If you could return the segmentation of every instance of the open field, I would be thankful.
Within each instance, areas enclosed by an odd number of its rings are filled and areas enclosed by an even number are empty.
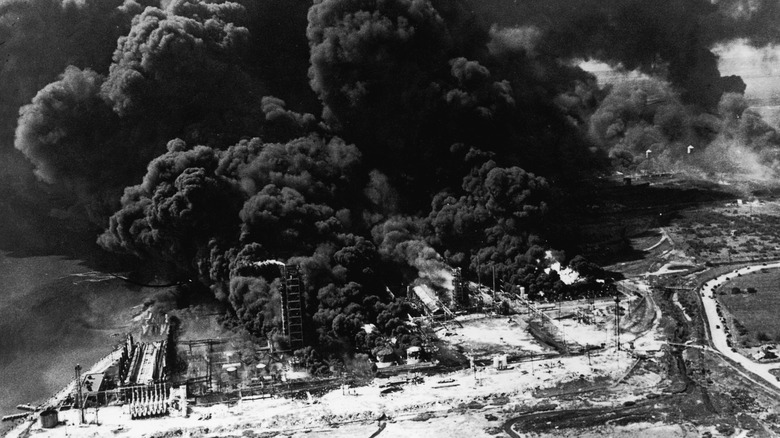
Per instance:
[[[479,315],[470,315],[465,318],[459,318],[462,327],[453,326],[446,339],[452,345],[459,350],[478,358],[485,357],[491,357],[496,354],[508,354],[514,356],[530,356],[542,353],[554,353],[553,349],[537,341],[528,331],[526,320],[515,316],[514,318],[502,317],[498,318]]]
[[[770,269],[752,274],[739,276],[731,279],[717,290],[718,298],[721,303],[745,330],[741,335],[748,345],[752,345],[756,342],[776,341],[780,340],[780,320],[777,316],[777,311],[780,307],[780,269]],[[732,293],[732,288],[739,288],[742,293],[736,294]],[[754,288],[757,292],[751,293],[747,292],[748,288]]]
[[[752,201],[750,202],[733,202],[725,203],[720,206],[682,211],[669,228],[670,233],[680,242],[684,242],[683,246],[687,253],[703,262],[708,261],[717,263],[751,259],[780,257],[780,236],[775,232],[780,225],[780,203],[773,201]]]

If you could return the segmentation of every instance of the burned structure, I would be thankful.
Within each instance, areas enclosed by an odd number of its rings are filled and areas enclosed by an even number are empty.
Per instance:
[[[76,366],[76,391],[71,406],[65,405],[61,408],[83,409],[117,404],[129,406],[129,414],[132,419],[168,414],[171,386],[169,382],[169,361],[170,345],[169,332],[166,319],[166,326],[161,334],[165,339],[147,342],[136,342],[131,333],[127,334],[123,343],[112,353],[114,360],[104,371],[82,375],[80,366]]]
[[[304,344],[304,339],[302,307],[302,287],[303,285],[301,272],[297,265],[286,265],[282,267],[283,284],[282,299],[282,326],[283,334],[289,338],[289,343],[292,350],[303,348]]]
[[[122,387],[127,387],[143,385],[152,385],[167,380],[168,367],[167,363],[168,341],[164,340],[147,343],[138,342],[134,342],[132,335],[128,333],[125,343],[122,348],[122,355],[119,361],[119,379]]]
[[[407,289],[407,300],[418,304],[421,309],[426,316],[435,318],[442,317],[454,317],[454,311],[465,311],[469,309],[471,304],[467,282],[463,278],[460,269],[456,269],[452,277],[451,284],[451,288],[445,285],[444,288],[424,283],[414,285],[410,285]]]
[[[278,328],[282,335],[288,339],[289,349],[294,351],[304,346],[303,293],[304,282],[300,267],[295,264],[286,264],[280,261],[272,260],[257,261],[243,266],[250,269],[242,275],[248,276],[261,277],[270,282],[276,279],[282,280],[279,290],[281,301],[279,309],[281,324]]]
[[[468,287],[465,280],[463,279],[461,269],[456,269],[453,281],[454,291],[453,295],[455,303],[459,309],[466,309],[470,306],[469,291]]]

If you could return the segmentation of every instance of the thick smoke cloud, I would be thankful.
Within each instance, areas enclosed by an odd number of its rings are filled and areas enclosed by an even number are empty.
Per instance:
[[[3,79],[0,84],[0,173],[3,177],[0,189],[7,190],[8,185],[16,188],[15,197],[30,199],[42,195],[22,192],[34,188],[29,168],[21,154],[13,149],[13,138],[20,107],[30,102],[43,87],[57,79],[69,65],[82,69],[88,69],[105,75],[111,62],[111,54],[116,45],[117,38],[127,33],[133,16],[155,2],[148,0],[135,1],[105,0],[66,1],[62,0],[2,0],[0,6],[0,75]]]
[[[189,147],[181,140],[170,141],[167,153],[153,160],[142,183],[127,189],[122,201],[123,208],[111,218],[111,225],[99,242],[109,249],[130,251],[140,256],[166,262],[182,276],[200,274],[200,281],[212,287],[217,295],[226,299],[243,325],[256,334],[266,334],[277,326],[279,295],[278,271],[265,280],[255,262],[272,258],[290,259],[301,265],[308,278],[315,320],[327,325],[338,316],[329,305],[318,311],[319,295],[324,301],[331,294],[351,292],[359,305],[372,291],[387,301],[388,297],[378,277],[378,253],[372,243],[345,232],[355,228],[349,206],[360,206],[363,180],[359,173],[360,155],[356,148],[336,138],[328,140],[313,135],[282,143],[264,143],[259,139],[241,142],[223,151],[204,146]],[[336,339],[348,332],[354,334],[342,326],[332,336]],[[327,336],[330,331],[326,327],[321,335]]]
[[[730,19],[725,22],[718,22],[719,26],[714,27],[713,31],[720,35],[727,34],[731,38],[747,38],[756,46],[763,46],[775,43],[780,39],[780,32],[776,24],[780,18],[780,5],[773,1],[769,0],[746,1],[742,0],[717,0],[715,3],[722,14]]]
[[[498,166],[495,161],[481,157],[476,161],[470,174],[464,178],[461,189],[453,192],[442,192],[433,199],[432,208],[428,220],[433,230],[430,240],[435,246],[444,248],[448,263],[466,268],[472,272],[488,271],[488,267],[496,269],[497,274],[515,284],[523,267],[536,259],[534,246],[544,242],[530,233],[537,230],[547,208],[545,200],[549,194],[549,186],[546,180],[529,173],[518,167],[504,168]]]
[[[247,49],[249,34],[247,29],[234,24],[244,11],[240,5],[230,2],[218,4],[198,3],[179,0],[171,2],[166,9],[149,8],[135,18],[129,34],[119,40],[107,80],[103,86],[104,95],[120,117],[147,118],[165,117],[170,130],[186,128],[194,130],[188,125],[206,120],[210,129],[226,131],[230,128],[252,131],[250,126],[243,126],[238,119],[246,114],[242,107],[252,96],[253,91],[239,61]],[[208,137],[204,132],[194,135]],[[150,108],[156,112],[148,115]]]
[[[111,45],[90,48],[89,54],[102,53],[100,60],[83,60],[84,68],[68,67],[58,80],[43,88],[32,101],[21,109],[15,145],[36,167],[36,172],[44,181],[68,188],[79,187],[76,202],[88,206],[104,203],[93,207],[104,213],[117,205],[111,199],[121,193],[121,188],[136,181],[151,159],[163,152],[165,143],[173,137],[217,147],[226,147],[244,137],[262,135],[272,140],[284,140],[308,131],[315,123],[312,116],[286,110],[284,101],[266,96],[263,80],[270,73],[260,71],[253,58],[256,41],[245,26],[256,27],[266,18],[247,17],[247,13],[279,9],[276,1],[252,5],[249,11],[236,2],[209,3],[190,0],[167,1],[165,7],[147,7],[135,2],[124,2],[115,14],[125,19],[124,34],[112,34],[109,38]],[[62,7],[92,15],[93,2]],[[63,68],[70,62],[80,64],[80,57],[63,58]],[[304,29],[299,29],[300,39],[304,41]],[[265,32],[261,37],[274,38]]]
[[[592,77],[578,69],[570,69],[550,59],[530,56],[523,45],[505,43],[515,35],[505,36],[500,51],[497,30],[492,43],[487,29],[465,24],[463,19],[448,19],[437,8],[438,3],[429,1],[352,2],[340,0],[327,0],[315,4],[310,10],[308,33],[311,49],[311,84],[324,105],[323,118],[338,127],[347,139],[361,145],[367,162],[383,171],[400,191],[406,203],[423,194],[415,208],[427,205],[430,196],[447,186],[457,186],[468,168],[464,167],[460,156],[449,153],[454,144],[496,152],[499,160],[520,162],[531,171],[571,175],[589,161],[584,143],[576,132],[576,127],[551,100],[572,90]],[[472,36],[471,42],[465,45],[459,38],[464,33]],[[419,191],[420,186],[433,188],[426,192]],[[429,162],[442,162],[432,169]]]
[[[417,342],[403,321],[414,309],[393,297],[414,281],[448,290],[454,266],[470,279],[493,270],[507,284],[524,284],[533,295],[569,293],[556,271],[550,271],[545,220],[555,193],[609,166],[629,170],[696,169],[701,172],[773,169],[776,158],[778,135],[749,109],[740,95],[745,85],[737,78],[721,78],[711,46],[722,38],[713,29],[753,18],[729,14],[726,3],[622,0],[569,2],[404,0],[306,0],[119,2],[4,2],[0,32],[10,32],[16,17],[36,24],[33,5],[55,5],[53,23],[75,17],[86,23],[103,11],[93,42],[85,32],[52,53],[46,68],[20,57],[27,46],[23,36],[57,42],[60,27],[13,35],[14,79],[1,93],[17,94],[13,117],[21,104],[15,142],[41,179],[70,193],[93,210],[114,212],[98,242],[105,249],[132,254],[151,263],[170,278],[206,288],[226,304],[233,322],[284,347],[279,331],[282,271],[271,259],[299,266],[305,276],[305,321],[322,352],[373,350],[395,336],[401,346]],[[594,76],[573,65],[580,58],[600,59],[623,69],[638,69],[653,77],[641,82],[601,88]],[[468,12],[499,5],[500,19]],[[570,263],[601,275],[580,257]],[[369,334],[363,325],[375,324],[379,330]]]
[[[752,38],[756,43],[765,42],[768,36],[764,30],[775,27],[759,24],[761,20],[770,20],[777,8],[775,2],[750,2],[749,8],[744,8],[744,2],[675,1],[645,2],[637,0],[584,1],[575,5],[565,1],[537,2],[526,1],[506,2],[501,0],[475,1],[467,2],[488,17],[488,21],[510,29],[498,34],[497,43],[511,31],[527,39],[538,39],[537,51],[559,59],[585,58],[599,60],[627,70],[638,70],[664,79],[672,83],[684,103],[693,103],[707,109],[715,109],[723,92],[739,91],[743,84],[736,78],[722,78],[718,70],[717,57],[711,50],[716,43],[738,37]],[[756,11],[746,16],[735,11],[749,9]]]
[[[16,134],[16,147],[26,155],[36,167],[36,174],[47,183],[86,180],[86,176],[98,169],[115,169],[120,162],[110,160],[117,158],[106,152],[111,149],[107,144],[118,124],[118,119],[101,97],[100,91],[103,79],[98,73],[69,66],[59,80],[46,86],[33,98],[32,103],[22,109]]]
[[[687,172],[704,175],[736,175],[763,180],[770,178],[778,169],[777,157],[780,152],[780,138],[777,132],[750,108],[743,95],[738,93],[727,93],[722,96],[717,109],[718,115],[696,111],[683,104],[679,96],[667,83],[652,78],[615,85],[590,119],[590,137],[607,151],[615,167],[620,170],[654,172]]]

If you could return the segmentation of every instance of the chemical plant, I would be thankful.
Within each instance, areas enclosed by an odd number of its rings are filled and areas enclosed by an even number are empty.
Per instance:
[[[311,375],[295,352],[306,346],[301,293],[306,282],[298,266],[263,261],[255,266],[277,265],[282,287],[280,331],[290,346],[285,349],[273,348],[271,341],[267,346],[255,346],[250,354],[236,347],[229,338],[177,339],[167,314],[146,313],[137,335],[145,341],[137,341],[131,333],[105,358],[88,371],[75,366],[75,380],[60,394],[41,406],[20,405],[24,413],[8,416],[3,420],[21,420],[34,414],[39,415],[41,428],[51,428],[63,424],[99,424],[102,412],[117,414],[130,421],[165,416],[188,416],[188,407],[281,397],[310,397],[341,387],[345,393],[354,387],[368,384],[372,378],[393,378],[382,393],[397,391],[399,386],[420,381],[420,376],[488,366],[502,370],[515,363],[582,354],[605,347],[605,342],[587,343],[567,335],[561,320],[569,319],[580,325],[606,324],[624,312],[609,299],[579,301],[573,306],[538,305],[527,301],[522,287],[507,291],[465,281],[457,269],[444,287],[418,281],[407,286],[406,300],[418,313],[405,322],[423,341],[421,345],[406,346],[400,353],[389,338],[385,348],[377,348],[362,364],[353,365],[351,370],[335,369],[326,377]],[[646,299],[621,286],[630,311],[640,312],[648,309]],[[535,342],[544,346],[536,351],[506,341],[519,336],[524,344]],[[480,343],[485,334],[505,332],[507,337]],[[370,334],[376,327],[366,325],[363,330]],[[452,335],[474,339],[446,339]],[[608,336],[604,341],[620,342]]]

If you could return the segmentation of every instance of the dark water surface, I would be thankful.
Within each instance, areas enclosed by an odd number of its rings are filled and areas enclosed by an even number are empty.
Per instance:
[[[131,318],[150,291],[137,288],[124,282],[93,271],[78,260],[49,255],[41,256],[17,256],[0,250],[0,416],[18,412],[15,407],[18,403],[35,403],[43,401],[73,379],[75,365],[79,363],[86,368],[110,352],[127,328]]]

